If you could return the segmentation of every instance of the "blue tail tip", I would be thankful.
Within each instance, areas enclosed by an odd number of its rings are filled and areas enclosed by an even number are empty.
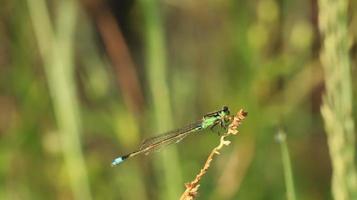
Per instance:
[[[119,164],[124,161],[123,157],[119,157],[113,160],[111,165],[114,166],[118,165]]]

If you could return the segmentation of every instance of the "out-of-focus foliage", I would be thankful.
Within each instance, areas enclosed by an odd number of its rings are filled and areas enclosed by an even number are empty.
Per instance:
[[[207,130],[188,138],[178,144],[167,147],[159,152],[129,160],[115,168],[110,167],[111,159],[135,149],[143,139],[163,131],[176,128],[201,118],[204,114],[218,109],[227,104],[233,113],[243,108],[250,114],[239,129],[241,134],[232,139],[232,144],[215,160],[201,184],[199,199],[285,199],[285,183],[280,148],[275,139],[278,130],[282,129],[286,132],[297,199],[331,199],[331,167],[326,137],[320,111],[321,99],[324,89],[324,75],[319,59],[321,40],[317,23],[318,10],[317,1],[278,1],[274,0],[242,1],[139,0],[135,1],[66,0],[60,1],[35,0],[3,0],[0,7],[0,199],[177,199],[184,190],[184,183],[191,181],[200,168],[212,148],[219,142],[216,133]],[[348,23],[353,99],[356,99],[356,67],[357,5],[355,1],[349,3]],[[357,106],[353,104],[354,118],[357,112]]]
[[[351,67],[349,55],[348,28],[348,17],[347,13],[348,5],[348,1],[337,1],[333,2],[322,0],[319,1],[319,29],[324,38],[321,53],[321,62],[324,68],[326,93],[323,98],[323,103],[321,107],[321,112],[324,120],[333,171],[331,184],[333,199],[357,199],[357,175],[355,163],[355,130],[354,121],[352,115],[352,92]]]

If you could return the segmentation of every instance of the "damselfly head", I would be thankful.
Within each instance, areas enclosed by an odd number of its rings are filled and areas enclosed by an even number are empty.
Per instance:
[[[227,115],[231,114],[230,113],[229,108],[227,106],[223,106],[222,111]]]

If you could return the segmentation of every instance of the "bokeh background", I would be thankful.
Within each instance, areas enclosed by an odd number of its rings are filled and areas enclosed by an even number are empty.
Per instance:
[[[0,199],[124,199],[128,200],[163,199],[177,199],[184,190],[184,183],[191,181],[198,172],[212,148],[219,143],[218,135],[208,130],[187,138],[179,144],[169,146],[159,152],[134,158],[114,168],[110,167],[111,159],[136,149],[143,139],[184,125],[201,118],[205,113],[217,110],[226,104],[234,114],[243,107],[250,115],[239,128],[240,134],[231,138],[232,142],[214,161],[208,174],[203,178],[199,193],[199,199],[286,199],[286,187],[281,147],[275,136],[280,130],[284,130],[290,159],[296,198],[307,200],[331,199],[331,179],[332,169],[323,120],[320,110],[325,89],[323,69],[319,58],[322,40],[318,27],[318,2],[314,0],[307,1],[279,0],[236,1],[144,0],[131,1],[127,0],[63,0],[59,1],[33,0],[2,0],[0,8]],[[356,100],[356,70],[357,2],[353,0],[348,3],[347,17],[348,41],[351,62],[352,92]],[[353,104],[353,116],[357,114],[357,106]]]

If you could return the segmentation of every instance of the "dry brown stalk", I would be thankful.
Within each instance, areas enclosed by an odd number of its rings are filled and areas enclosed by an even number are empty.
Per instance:
[[[219,155],[220,154],[219,149],[220,151],[223,146],[227,146],[231,143],[229,140],[225,140],[226,137],[230,135],[236,135],[238,132],[237,128],[241,123],[242,120],[247,116],[247,112],[245,112],[242,108],[233,118],[233,119],[230,125],[229,125],[227,133],[226,133],[220,137],[220,144],[212,150],[206,161],[204,166],[196,177],[192,182],[188,183],[185,184],[186,189],[182,195],[180,199],[181,200],[191,200],[195,199],[198,193],[198,189],[200,185],[199,182],[209,169],[211,161],[212,161],[215,155]]]

